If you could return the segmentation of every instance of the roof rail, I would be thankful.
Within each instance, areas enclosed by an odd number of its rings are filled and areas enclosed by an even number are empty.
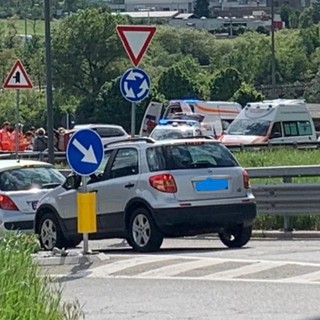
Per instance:
[[[154,139],[147,137],[140,137],[138,138],[131,138],[109,142],[105,144],[104,143],[104,148],[108,147],[110,145],[120,143],[124,143],[139,142],[154,143],[155,141]]]

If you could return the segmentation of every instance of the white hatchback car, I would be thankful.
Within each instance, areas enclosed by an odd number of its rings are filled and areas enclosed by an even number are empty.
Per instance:
[[[0,230],[8,230],[33,231],[34,219],[36,209],[39,199],[47,192],[51,189],[61,184],[65,181],[65,177],[56,169],[51,164],[39,161],[25,160],[0,160]]]
[[[103,144],[119,140],[122,140],[130,137],[130,135],[125,131],[123,127],[118,125],[104,124],[79,124],[74,127],[71,132],[72,132],[83,129],[91,129],[97,132],[101,138]]]

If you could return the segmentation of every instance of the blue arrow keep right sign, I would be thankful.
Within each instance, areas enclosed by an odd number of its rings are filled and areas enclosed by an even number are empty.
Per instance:
[[[149,77],[143,69],[137,68],[129,68],[124,74],[121,79],[120,84],[120,90],[124,98],[130,102],[139,102],[143,100],[148,96],[150,89],[150,81]]]

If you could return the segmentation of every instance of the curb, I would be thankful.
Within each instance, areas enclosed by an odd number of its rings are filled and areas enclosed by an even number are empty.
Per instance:
[[[307,239],[320,240],[320,231],[285,231],[281,230],[277,231],[276,230],[272,231],[258,230],[253,230],[252,235],[252,237],[256,239],[254,240],[265,239],[280,239],[284,240]]]
[[[97,262],[101,262],[109,259],[109,256],[108,256],[103,253],[95,252],[91,254],[85,255],[84,256],[81,252],[77,252],[77,255],[72,254],[74,255],[66,256],[54,256],[50,253],[47,255],[43,255],[43,256],[36,254],[33,257],[33,261],[37,263],[41,266],[48,266],[69,265],[82,265]]]
[[[252,238],[250,239],[259,240],[293,240],[297,239],[316,240],[320,240],[320,231],[293,231],[273,230],[269,231],[265,230],[253,230],[252,233]],[[190,239],[194,239],[205,240],[205,239],[210,240],[218,239],[220,237],[216,234],[202,234],[204,235],[199,235],[192,237],[190,237]]]

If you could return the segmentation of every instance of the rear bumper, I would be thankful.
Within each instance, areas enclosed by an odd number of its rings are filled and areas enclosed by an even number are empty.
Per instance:
[[[253,201],[248,203],[228,204],[224,205],[191,207],[177,208],[155,209],[153,211],[153,216],[156,223],[161,232],[166,236],[188,236],[206,233],[211,233],[222,232],[226,228],[241,224],[248,226],[252,225],[253,221],[256,216],[256,205]]]
[[[6,211],[2,210],[1,212],[0,210],[0,228],[1,230],[10,231],[15,231],[19,230],[21,231],[32,232],[34,228],[34,220],[35,214],[31,213],[23,213],[15,211]]]

